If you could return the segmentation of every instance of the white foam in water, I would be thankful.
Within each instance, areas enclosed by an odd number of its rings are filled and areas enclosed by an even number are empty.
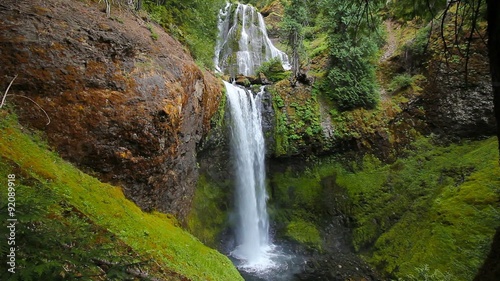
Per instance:
[[[266,203],[268,197],[265,188],[265,147],[261,121],[261,97],[264,92],[264,87],[255,95],[243,88],[225,82],[227,97],[231,119],[231,145],[234,161],[236,192],[236,211],[237,215],[236,236],[237,247],[229,254],[236,259],[235,265],[241,270],[260,276],[286,271],[293,256],[286,255],[282,249],[272,243],[269,234],[269,218]]]
[[[231,147],[234,158],[234,162],[236,190],[236,204],[238,217],[236,231],[236,240],[238,245],[234,251],[234,255],[250,264],[256,264],[262,262],[270,245],[269,238],[269,220],[266,205],[267,196],[265,188],[265,149],[261,121],[261,105],[259,100],[261,93],[256,96],[244,89],[225,82],[231,117]]]
[[[261,249],[264,251],[261,256],[261,259],[251,262],[238,258],[236,250],[231,253],[230,257],[232,257],[235,265],[242,273],[245,280],[252,281],[262,281],[266,280],[271,281],[285,281],[296,280],[294,274],[298,273],[304,264],[304,260],[294,255],[286,254],[287,250],[271,243],[267,249]]]
[[[277,256],[276,253],[272,253],[275,246],[271,244],[267,246],[259,248],[259,252],[257,254],[253,259],[247,260],[247,256],[242,256],[239,252],[240,249],[238,247],[230,254],[241,262],[238,266],[239,269],[249,272],[257,272],[255,273],[264,272],[270,270],[279,266],[273,259]]]
[[[235,264],[242,271],[253,273],[257,276],[269,275],[286,270],[293,257],[284,254],[282,250],[271,242],[269,235],[269,219],[266,203],[268,197],[265,188],[265,145],[262,127],[261,106],[261,97],[264,92],[264,86],[256,95],[240,87],[225,82],[227,97],[231,119],[231,147],[234,163],[236,191],[235,195],[237,222],[235,230],[236,246],[230,255],[236,259]],[[252,6],[241,4],[228,4],[219,14],[219,33],[214,60],[217,71],[233,74],[253,75],[256,69],[264,62],[276,57],[280,58],[285,69],[290,69],[287,55],[276,48],[268,37],[262,15]],[[234,38],[239,38],[236,47],[231,44]],[[237,5],[232,16],[230,12],[233,5]]]

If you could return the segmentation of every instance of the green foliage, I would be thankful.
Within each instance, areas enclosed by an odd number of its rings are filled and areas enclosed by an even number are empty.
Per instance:
[[[322,131],[320,123],[320,116],[319,105],[316,95],[310,92],[311,88],[303,88],[299,87],[291,88],[288,81],[283,80],[272,87],[268,87],[268,91],[271,93],[275,115],[275,122],[274,137],[275,141],[274,154],[278,156],[281,155],[293,155],[298,153],[303,149],[312,147],[315,143],[320,144],[322,137]]]
[[[0,120],[0,140],[1,174],[11,173],[5,167],[17,167],[14,173],[25,179],[20,183],[28,188],[20,188],[19,202],[27,208],[25,213],[33,217],[24,218],[22,223],[27,230],[41,235],[29,235],[22,239],[23,232],[18,232],[20,241],[25,241],[24,253],[33,258],[26,258],[26,267],[34,266],[31,272],[42,271],[52,276],[66,274],[66,270],[61,270],[61,265],[75,274],[82,272],[86,274],[96,268],[83,266],[93,254],[97,257],[106,255],[106,259],[121,264],[129,264],[136,261],[151,260],[152,264],[162,268],[162,273],[157,269],[158,274],[168,275],[164,278],[199,280],[242,280],[241,276],[226,257],[202,244],[195,238],[180,228],[174,218],[157,212],[144,213],[133,203],[125,198],[120,188],[101,183],[96,179],[85,174],[35,142],[20,130],[16,120],[10,115],[0,112],[3,116]],[[119,260],[122,255],[113,253],[118,246],[118,241],[142,258],[134,260],[127,249],[125,256],[130,258]],[[116,271],[113,278],[124,280],[123,270]],[[32,278],[36,280],[57,280],[65,277]],[[43,268],[36,268],[42,260],[46,263]],[[106,236],[113,242],[107,247]],[[41,253],[40,258],[36,257],[37,250]],[[51,252],[47,247],[54,247]],[[48,192],[46,197],[42,192]],[[2,190],[2,199],[5,194]]]
[[[312,58],[319,56],[328,51],[329,49],[327,41],[327,37],[326,35],[322,35],[317,38],[310,38],[314,40],[310,42],[307,41],[304,43],[309,57]]]
[[[271,203],[281,207],[271,212],[273,218],[287,227],[292,221],[303,220],[309,222],[320,228],[332,205],[353,219],[353,246],[365,256],[367,261],[384,273],[396,279],[411,280],[472,280],[488,253],[492,237],[500,223],[500,173],[496,138],[474,142],[467,142],[440,147],[434,144],[429,139],[421,138],[406,152],[406,156],[391,164],[384,164],[374,156],[368,155],[356,161],[320,159],[301,172],[274,173],[270,175],[273,189]],[[432,265],[432,270],[424,268],[426,264]],[[434,279],[420,279],[423,275]]]
[[[413,79],[409,74],[405,73],[402,74],[398,75],[397,75],[394,77],[389,86],[388,90],[392,92],[393,91],[395,91],[399,89],[403,89],[409,87],[413,84]]]
[[[273,101],[277,108],[280,109],[284,107],[285,107],[284,101],[283,100],[281,96],[279,95],[275,95],[272,97],[274,97]]]
[[[148,29],[151,33],[151,37],[153,41],[157,41],[158,39],[158,35],[155,31],[152,25],[148,23],[147,26]]]
[[[281,23],[281,31],[285,40],[285,43],[291,51],[291,60],[292,72],[296,78],[300,70],[300,60],[303,56],[305,51],[303,42],[304,36],[304,26],[308,23],[307,5],[305,0],[291,0],[285,5],[284,14]]]
[[[277,58],[273,58],[268,61],[264,62],[258,69],[257,67],[256,73],[262,73],[270,80],[274,82],[280,81],[287,78],[290,74],[289,75],[290,72],[283,69],[282,63],[280,59],[276,57]]]
[[[141,257],[119,240],[115,239],[106,229],[94,224],[82,214],[72,208],[66,199],[53,192],[42,182],[35,178],[24,176],[13,169],[16,165],[0,157],[0,177],[6,180],[8,174],[16,174],[16,195],[15,210],[17,222],[16,227],[16,274],[11,274],[4,269],[0,274],[3,280],[71,280],[87,276],[93,276],[115,281],[118,274],[124,278],[132,278],[126,269],[138,267]],[[3,221],[7,221],[8,217],[7,206],[7,192],[1,192],[0,217]],[[104,260],[114,264],[112,269],[104,270],[99,267],[95,260]],[[1,247],[2,257],[10,253],[9,247]],[[142,261],[148,260],[146,257],[142,257]],[[2,246],[6,246],[5,242]]]
[[[372,108],[377,104],[379,98],[376,88],[374,67],[370,65],[354,52],[350,53],[346,52],[342,54],[340,52],[335,55],[336,59],[335,65],[331,67],[324,85],[322,87],[325,92],[338,106],[341,110],[347,110],[359,107]]]
[[[325,30],[328,30],[328,43],[330,51],[330,68],[326,78],[322,84],[322,91],[334,101],[340,109],[347,110],[359,107],[372,108],[378,103],[378,97],[374,59],[377,52],[380,39],[377,35],[377,30],[379,23],[375,21],[373,17],[367,17],[360,11],[377,9],[370,2],[366,2],[367,7],[363,4],[347,2],[338,0],[326,0],[322,2],[325,8],[325,14],[323,23]]]
[[[218,128],[222,128],[224,122],[224,118],[226,113],[226,109],[227,99],[226,90],[224,86],[223,91],[223,93],[221,93],[219,105],[216,113],[212,116],[210,122],[212,131],[213,130]]]
[[[402,51],[405,55],[407,61],[410,62],[412,67],[416,66],[420,66],[424,61],[428,59],[428,56],[425,55],[428,50],[430,37],[429,36],[430,29],[429,25],[425,27],[420,29],[419,29],[413,39],[408,42],[402,47]]]
[[[401,19],[406,21],[414,19],[418,19],[427,21],[433,18],[438,16],[440,11],[446,7],[446,1],[434,0],[399,0],[397,1],[392,1],[388,2],[388,8],[390,13],[396,18]]]
[[[180,41],[186,44],[197,62],[202,65],[208,68],[213,68],[213,54],[218,33],[217,26],[217,18],[219,9],[223,7],[225,2],[224,0],[178,0],[166,1],[144,0],[144,8],[150,15],[151,19],[159,24]]]
[[[428,25],[427,27],[420,29],[413,40],[406,46],[407,50],[412,52],[415,55],[422,55],[424,54],[426,45],[428,44],[430,27]]]
[[[309,246],[317,249],[321,249],[321,245],[322,241],[317,227],[312,223],[301,219],[297,219],[290,222],[287,226],[286,231],[286,235],[292,239],[298,242]]]
[[[253,6],[258,8],[262,8],[272,3],[275,0],[247,0],[245,1],[240,1],[240,2],[245,4],[249,4],[253,5]]]
[[[415,270],[415,274],[411,274],[407,276],[404,278],[400,278],[397,280],[404,281],[450,281],[454,280],[452,276],[451,275],[447,273],[445,274],[438,270],[431,271],[430,267],[427,264],[421,267],[417,267]]]

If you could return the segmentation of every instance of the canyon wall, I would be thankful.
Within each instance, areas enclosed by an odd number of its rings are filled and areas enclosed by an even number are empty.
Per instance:
[[[46,133],[48,143],[63,157],[100,179],[123,187],[125,194],[145,210],[157,210],[174,214],[181,219],[185,217],[190,207],[197,179],[196,148],[205,133],[209,130],[211,117],[218,108],[223,87],[215,77],[199,68],[183,46],[160,28],[123,8],[114,7],[110,19],[94,2],[76,1],[19,1],[7,0],[0,4],[0,82],[4,90],[17,74],[6,100],[8,106],[14,106],[22,124]],[[50,116],[50,124],[41,110],[28,98],[37,103]]]

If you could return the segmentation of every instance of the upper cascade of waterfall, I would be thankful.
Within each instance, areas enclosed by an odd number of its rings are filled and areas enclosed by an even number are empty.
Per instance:
[[[214,62],[217,71],[229,74],[234,78],[237,74],[250,75],[255,75],[255,72],[259,66],[273,58],[279,58],[285,70],[290,70],[290,66],[288,56],[283,52],[276,48],[268,37],[263,17],[254,6],[237,3],[238,4],[227,3],[224,9],[220,11],[218,24],[219,32],[219,36],[217,41]]]

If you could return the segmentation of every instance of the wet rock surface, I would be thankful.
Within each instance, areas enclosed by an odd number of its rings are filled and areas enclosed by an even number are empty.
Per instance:
[[[162,31],[159,27],[152,25],[159,38],[153,42],[146,23],[126,10],[114,9],[109,20],[94,2],[49,0],[21,1],[6,0],[0,4],[0,84],[5,86],[17,75],[9,94],[26,96],[40,105],[50,117],[51,122],[48,126],[44,115],[33,103],[26,99],[9,96],[6,102],[14,103],[21,123],[46,132],[49,143],[65,158],[105,181],[122,186],[126,195],[146,210],[157,210],[172,213],[182,219],[189,210],[198,174],[196,162],[196,147],[210,126],[210,118],[217,109],[222,90],[217,78],[199,69],[180,43]]]
[[[422,100],[426,113],[426,118],[430,128],[436,133],[443,136],[452,137],[465,137],[474,138],[493,135],[496,131],[496,124],[494,116],[492,88],[487,63],[483,63],[483,65],[475,65],[466,83],[464,74],[457,71],[439,62],[431,62],[433,69],[430,70],[429,78],[429,82]]]

